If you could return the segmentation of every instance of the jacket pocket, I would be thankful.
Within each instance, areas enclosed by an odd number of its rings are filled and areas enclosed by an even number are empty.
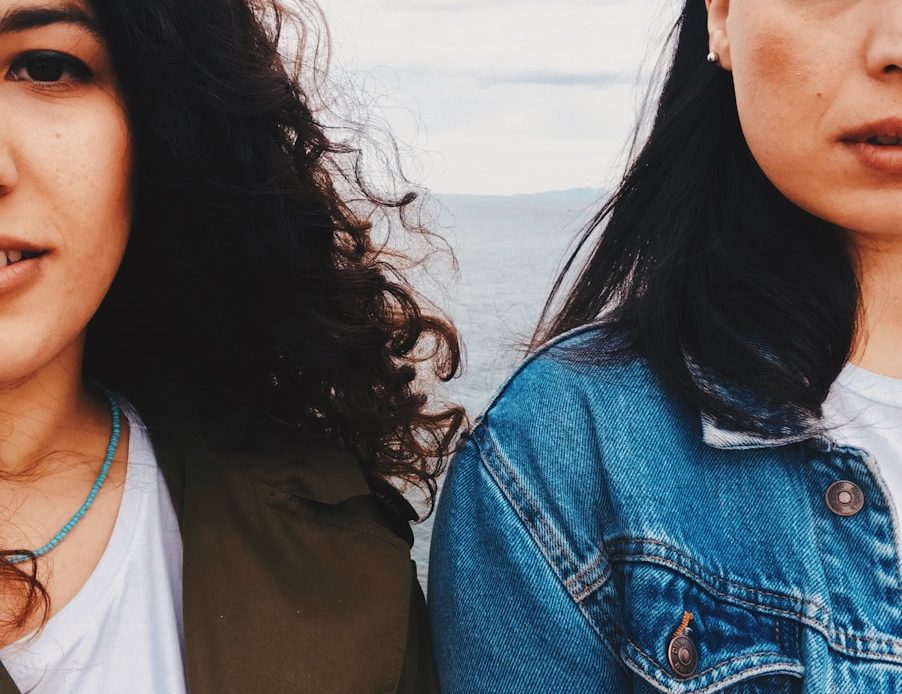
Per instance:
[[[666,565],[633,554],[616,557],[617,573],[622,581],[622,623],[621,658],[634,675],[634,691],[638,693],[713,694],[717,692],[759,694],[787,694],[800,691],[804,667],[800,659],[801,623],[743,598],[731,596],[709,585],[673,563]]]

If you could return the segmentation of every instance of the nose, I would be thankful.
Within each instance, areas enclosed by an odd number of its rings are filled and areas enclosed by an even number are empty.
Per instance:
[[[878,7],[869,6],[866,11],[870,14],[872,23],[872,32],[868,44],[867,55],[868,71],[872,76],[880,78],[892,78],[902,83],[902,3],[897,0],[884,0],[875,3]]]

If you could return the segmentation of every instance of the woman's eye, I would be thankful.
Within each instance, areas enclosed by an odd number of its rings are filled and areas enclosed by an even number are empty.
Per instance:
[[[92,77],[91,69],[81,61],[67,54],[50,51],[41,51],[28,53],[17,58],[10,68],[7,79],[15,81],[22,81],[31,82],[41,86],[48,86],[59,85],[69,82],[86,82]]]

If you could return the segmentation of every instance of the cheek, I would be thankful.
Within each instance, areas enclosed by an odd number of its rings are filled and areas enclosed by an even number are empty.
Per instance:
[[[841,86],[842,70],[831,64],[832,56],[813,40],[810,32],[790,21],[761,23],[740,34],[735,43],[731,37],[731,55],[738,113],[746,141],[756,161],[774,185],[793,202],[810,210],[818,205],[814,199],[825,187],[824,159],[830,155],[830,143],[825,136],[831,103]]]
[[[76,285],[93,287],[104,291],[115,273],[123,255],[131,222],[131,149],[127,123],[121,114],[110,114],[105,118],[98,118],[96,122],[85,125],[74,141],[69,133],[64,139],[71,144],[58,172],[58,190],[64,198],[58,209],[65,210],[64,228],[59,230],[72,267],[91,267],[92,273],[74,272],[67,278]]]
[[[16,225],[45,241],[52,248],[34,285],[16,294],[0,297],[0,383],[24,377],[73,352],[92,317],[101,304],[121,263],[131,225],[131,144],[127,121],[117,102],[104,96],[52,103],[18,92],[6,92],[4,105],[17,107],[14,131],[8,130],[8,148],[17,170],[16,184],[5,196],[2,222]]]
[[[817,60],[808,60],[804,44],[800,44],[798,37],[783,30],[765,26],[747,43],[740,44],[734,51],[734,81],[738,110],[744,134],[750,147],[764,169],[785,166],[792,157],[803,157],[806,150],[812,146],[817,126],[823,115],[826,101],[822,96],[827,86]]]

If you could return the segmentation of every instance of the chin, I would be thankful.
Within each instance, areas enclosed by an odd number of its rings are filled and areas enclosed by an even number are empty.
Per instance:
[[[852,233],[864,234],[878,237],[897,237],[902,241],[902,190],[899,195],[893,196],[895,200],[886,200],[884,196],[869,196],[870,200],[865,199],[857,203],[852,209],[839,211],[835,214],[822,216],[828,221]]]
[[[22,384],[32,378],[46,378],[57,379],[68,371],[67,367],[72,360],[77,358],[77,352],[59,346],[53,338],[31,334],[21,330],[17,331],[0,318],[0,334],[5,334],[6,338],[0,338],[0,389]]]
[[[851,232],[879,236],[898,236],[902,239],[902,181],[900,181],[897,190],[835,190],[827,190],[816,198],[810,195],[794,195],[790,192],[783,192],[797,206],[832,225]]]

